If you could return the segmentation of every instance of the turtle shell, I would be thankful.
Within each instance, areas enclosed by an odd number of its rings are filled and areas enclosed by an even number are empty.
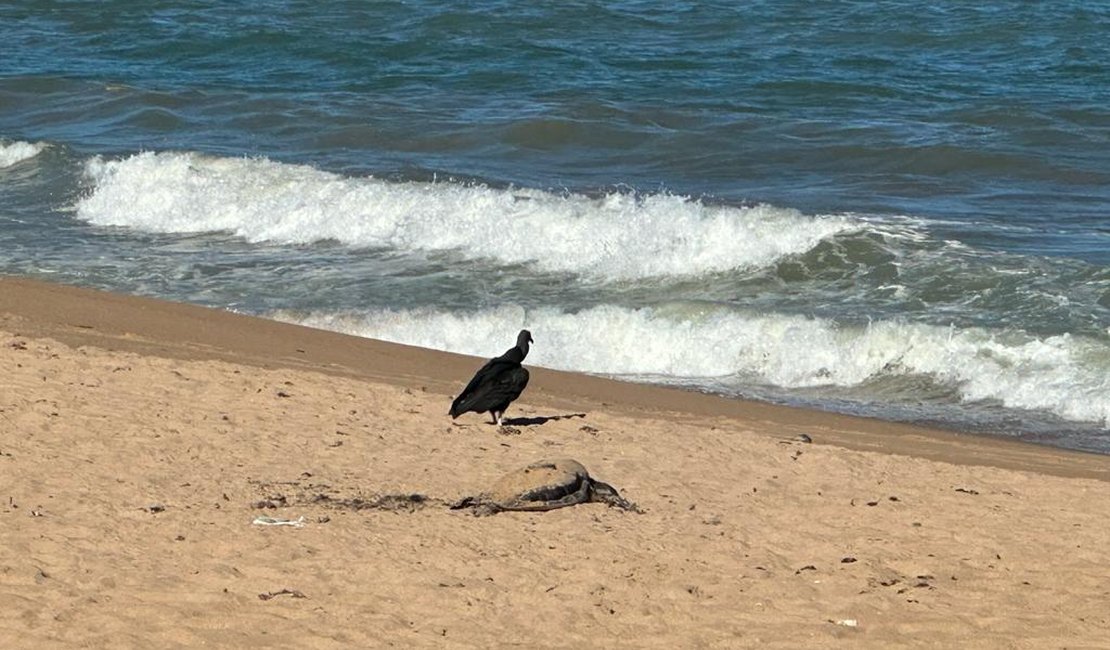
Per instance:
[[[536,511],[548,510],[588,502],[591,497],[591,480],[585,467],[571,458],[538,461],[505,475],[484,494],[482,500],[500,510]]]
[[[541,460],[505,475],[484,495],[491,504],[504,510],[548,510],[581,504],[589,500],[589,485],[591,481],[585,467],[575,459],[558,458],[553,460]]]
[[[591,478],[584,466],[575,460],[565,458],[537,461],[504,476],[489,490],[475,496],[467,496],[449,506],[453,509],[472,508],[475,515],[488,515],[504,511],[544,511],[589,502],[601,502],[615,508],[639,513],[643,512],[637,505],[621,497],[614,487]]]

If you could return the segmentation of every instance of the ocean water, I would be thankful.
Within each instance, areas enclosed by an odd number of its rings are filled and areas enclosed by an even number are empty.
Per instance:
[[[1110,453],[1110,4],[1082,2],[621,2],[516,3],[490,0],[389,2],[69,2],[42,0],[0,3],[0,272],[201,304],[356,334],[484,356],[501,353],[523,326],[535,333],[530,364],[648,382]]]

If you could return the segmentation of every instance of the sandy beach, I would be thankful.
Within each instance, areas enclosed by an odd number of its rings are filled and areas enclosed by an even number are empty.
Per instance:
[[[970,435],[735,400],[533,368],[530,387],[508,412],[511,428],[501,431],[484,416],[447,417],[449,402],[483,360],[336,334],[197,307],[8,278],[0,285],[0,648],[382,647],[667,648],[1107,648],[1110,640],[1110,458]],[[446,504],[482,491],[500,476],[537,459],[573,457],[643,510],[635,513],[592,503],[538,513],[509,512],[481,518]]]

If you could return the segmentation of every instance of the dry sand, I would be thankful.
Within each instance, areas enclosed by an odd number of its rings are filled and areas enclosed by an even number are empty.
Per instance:
[[[0,280],[0,611],[0,648],[429,647],[826,648],[1107,648],[1110,639],[1110,458],[841,416],[736,401],[536,369],[527,393],[509,409],[515,432],[503,432],[472,413],[452,424],[446,408],[481,360],[317,331],[206,309],[14,279]],[[553,511],[476,517],[444,506],[533,460],[561,456],[575,458],[643,509],[638,515],[593,503]],[[254,525],[258,516],[300,520],[304,527]],[[378,503],[381,496],[415,494],[426,500]]]

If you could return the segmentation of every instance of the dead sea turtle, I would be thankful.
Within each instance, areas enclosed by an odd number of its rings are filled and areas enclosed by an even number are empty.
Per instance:
[[[614,487],[590,477],[584,465],[572,459],[539,460],[504,476],[487,491],[475,496],[468,496],[451,505],[452,509],[474,508],[474,515],[488,515],[503,511],[544,511],[589,502],[601,502],[613,507],[639,512],[638,506],[621,497]]]

